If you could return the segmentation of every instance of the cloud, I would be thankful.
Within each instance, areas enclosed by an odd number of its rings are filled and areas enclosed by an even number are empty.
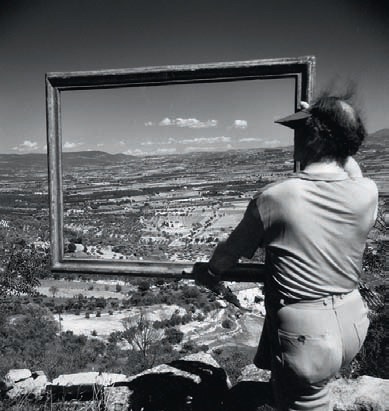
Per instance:
[[[102,143],[98,143],[97,146],[98,148],[99,146],[99,148],[104,146],[106,144]]]
[[[208,128],[217,127],[218,123],[218,121],[213,119],[204,121],[201,121],[195,118],[181,118],[171,119],[167,117],[166,117],[157,124],[160,126],[174,126],[184,128],[182,127],[191,128],[196,128],[194,129],[203,128]]]
[[[160,154],[173,154],[177,152],[176,148],[159,148],[158,150],[157,148],[157,153]]]
[[[185,139],[178,142],[181,144],[207,144],[222,143],[226,143],[231,141],[231,137],[219,136],[217,137],[201,137],[190,139]]]
[[[248,124],[246,120],[242,120],[236,119],[238,120],[234,120],[234,122],[233,127],[239,129],[246,129],[248,126]]]
[[[63,149],[73,149],[81,146],[85,143],[79,142],[70,142],[66,141],[63,145]]]
[[[139,149],[129,149],[123,152],[122,153],[122,154],[138,156],[142,156],[147,154],[147,153]]]
[[[264,141],[262,140],[264,139],[260,138],[246,137],[248,138],[243,138],[239,139],[239,142],[259,142]]]
[[[34,151],[38,149],[38,143],[34,141],[29,140],[25,140],[24,142],[18,145],[13,147],[12,150],[20,152],[23,152]]]
[[[147,127],[154,126],[154,123],[150,121],[148,121],[143,124]]]
[[[281,140],[275,139],[271,140],[268,140],[264,142],[264,145],[267,147],[275,147],[280,146],[281,142],[279,141]]]

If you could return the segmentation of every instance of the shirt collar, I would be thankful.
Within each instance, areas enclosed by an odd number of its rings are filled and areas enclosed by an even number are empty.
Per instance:
[[[296,174],[297,177],[303,179],[317,181],[340,181],[344,180],[349,179],[348,173],[344,172],[339,172],[335,173],[329,172],[308,172],[302,171],[297,173]]]

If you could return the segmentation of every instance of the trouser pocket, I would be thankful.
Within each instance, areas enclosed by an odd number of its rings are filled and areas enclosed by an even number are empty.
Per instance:
[[[343,366],[348,365],[358,353],[361,349],[367,334],[368,329],[369,325],[369,320],[366,315],[358,321],[354,322],[349,335],[345,335],[344,338],[345,355],[344,356]]]
[[[333,376],[340,369],[342,356],[341,347],[337,338],[327,333],[315,336],[298,334],[281,330],[279,328],[278,333],[282,366],[285,372],[289,374],[292,378],[296,378],[299,383],[306,384],[315,384],[326,380]]]

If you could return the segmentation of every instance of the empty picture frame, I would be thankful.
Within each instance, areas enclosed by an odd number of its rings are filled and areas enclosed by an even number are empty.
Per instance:
[[[82,90],[94,90],[141,87],[151,91],[156,87],[168,87],[184,85],[191,85],[190,90],[195,90],[197,86],[214,83],[246,82],[264,80],[289,79],[293,84],[293,94],[291,98],[296,110],[301,101],[310,101],[313,93],[315,70],[315,58],[311,56],[302,57],[217,63],[209,64],[186,65],[74,72],[58,72],[46,74],[47,141],[48,153],[51,258],[51,268],[52,272],[73,273],[105,274],[163,277],[168,278],[192,278],[191,272],[195,261],[172,261],[141,259],[123,257],[116,259],[91,257],[86,255],[66,252],[66,242],[64,236],[64,159],[62,133],[61,93]],[[242,264],[238,266],[241,273],[231,273],[230,280],[244,281],[253,278],[245,268],[264,269],[260,265]],[[299,160],[295,145],[294,160]],[[239,128],[244,123],[236,123]]]

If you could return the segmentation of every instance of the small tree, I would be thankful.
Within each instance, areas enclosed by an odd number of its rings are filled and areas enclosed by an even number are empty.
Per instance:
[[[132,349],[140,352],[142,357],[143,366],[145,369],[153,367],[158,353],[158,348],[159,344],[157,344],[161,339],[163,333],[159,330],[157,330],[153,327],[152,322],[147,319],[144,312],[142,310],[138,317],[133,318],[129,317],[124,319],[122,322],[125,330],[123,331],[122,336],[130,345]]]
[[[51,286],[49,289],[49,292],[53,295],[53,299],[58,292],[60,290],[55,286]]]

